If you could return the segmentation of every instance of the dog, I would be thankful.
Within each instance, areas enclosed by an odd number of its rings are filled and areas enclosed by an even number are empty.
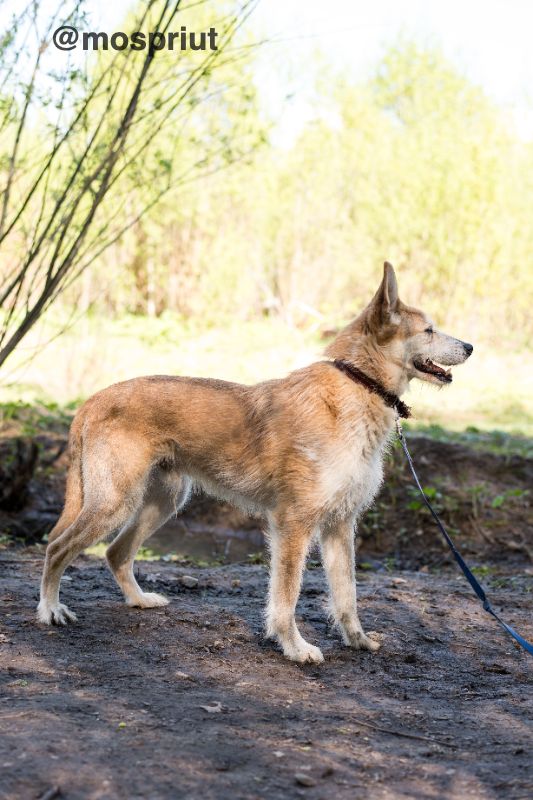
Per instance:
[[[324,661],[321,650],[304,639],[296,626],[295,613],[306,556],[313,539],[318,536],[330,594],[331,612],[346,645],[375,652],[380,646],[380,635],[365,635],[357,613],[354,547],[355,522],[375,498],[383,478],[382,459],[399,411],[406,408],[399,399],[414,377],[440,386],[453,380],[448,367],[462,363],[472,354],[473,346],[436,330],[427,315],[399,300],[396,276],[391,265],[386,261],[382,281],[370,304],[326,347],[325,358],[279,379],[250,386],[218,380],[168,376],[148,376],[117,383],[91,397],[78,411],[72,423],[69,440],[70,461],[64,509],[48,540],[37,617],[41,623],[65,624],[77,618],[59,599],[60,580],[65,568],[87,547],[117,532],[106,554],[107,562],[129,606],[149,608],[168,604],[163,596],[142,590],[134,577],[133,562],[141,543],[184,506],[194,487],[266,518],[271,558],[270,583],[266,616],[266,636],[277,640],[286,658],[299,663]]]

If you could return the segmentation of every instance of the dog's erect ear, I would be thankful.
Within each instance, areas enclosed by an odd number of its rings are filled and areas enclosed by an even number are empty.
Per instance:
[[[384,264],[384,274],[380,290],[382,293],[384,303],[388,305],[389,311],[392,313],[397,307],[399,297],[398,294],[398,288],[396,276],[392,266],[387,260]]]
[[[379,288],[370,305],[372,322],[376,327],[395,326],[400,323],[400,317],[397,312],[399,299],[397,282],[395,273],[393,267],[389,262],[385,262],[383,278]]]

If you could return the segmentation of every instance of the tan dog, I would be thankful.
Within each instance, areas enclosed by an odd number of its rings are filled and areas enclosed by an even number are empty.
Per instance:
[[[133,563],[139,545],[185,504],[193,486],[267,517],[271,556],[270,590],[267,612],[267,634],[278,640],[287,658],[300,662],[322,662],[322,652],[302,638],[294,619],[306,555],[314,536],[319,535],[331,597],[332,613],[347,645],[374,651],[380,644],[365,634],[357,615],[354,555],[354,527],[357,519],[374,499],[382,480],[382,455],[397,415],[380,395],[353,380],[330,361],[319,361],[282,378],[248,386],[216,380],[152,375],[116,384],[91,397],[78,412],[72,424],[69,444],[70,462],[64,511],[49,537],[37,617],[42,623],[65,623],[76,618],[59,600],[59,583],[64,570],[84,548],[118,531],[107,552],[107,561],[129,605],[149,608],[169,602],[158,594],[143,592],[134,578]],[[395,273],[387,262],[382,282],[370,305],[327,347],[326,355],[358,369],[389,393],[400,396],[414,377],[438,384],[450,382],[451,374],[435,364],[453,365],[465,362],[473,346],[436,331],[425,314],[399,301]]]

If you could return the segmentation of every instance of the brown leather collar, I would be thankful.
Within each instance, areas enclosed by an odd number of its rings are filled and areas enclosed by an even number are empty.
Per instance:
[[[337,359],[332,362],[335,367],[344,373],[355,382],[364,386],[371,392],[380,396],[388,407],[394,408],[400,417],[405,418],[409,418],[411,414],[410,408],[395,394],[386,390],[379,382],[370,377],[360,370],[347,362]]]

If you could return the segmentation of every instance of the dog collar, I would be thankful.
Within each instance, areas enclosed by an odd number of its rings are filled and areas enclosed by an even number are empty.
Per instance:
[[[332,364],[338,369],[349,377],[355,382],[364,386],[371,392],[380,396],[388,407],[394,408],[401,418],[409,418],[411,415],[411,409],[395,394],[386,390],[379,382],[370,377],[360,370],[347,362],[335,359]]]

